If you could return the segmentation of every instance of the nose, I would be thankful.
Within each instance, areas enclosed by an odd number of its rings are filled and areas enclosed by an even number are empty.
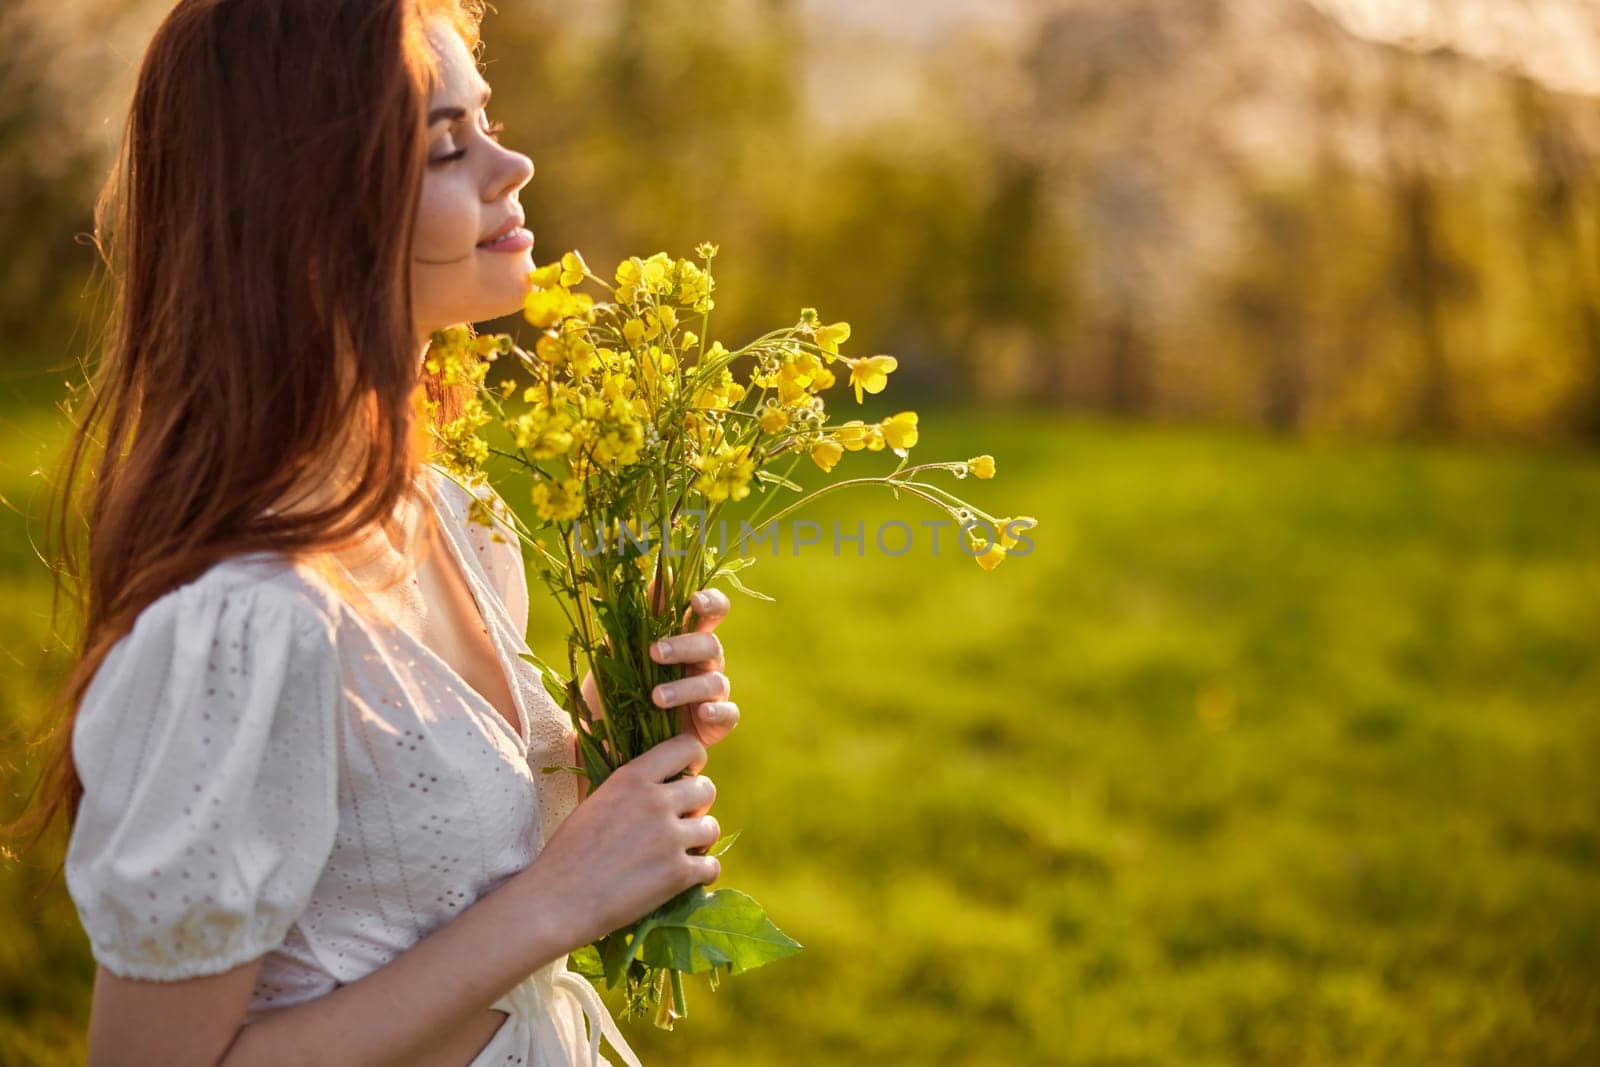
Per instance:
[[[506,149],[503,169],[498,171],[489,199],[495,200],[507,195],[516,193],[530,181],[535,171],[534,163],[526,154]]]

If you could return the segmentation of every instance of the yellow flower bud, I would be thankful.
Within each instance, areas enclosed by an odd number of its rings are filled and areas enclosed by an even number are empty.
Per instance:
[[[992,571],[1003,561],[1007,554],[1007,550],[999,544],[992,544],[986,551],[979,553],[974,557],[977,563],[987,571]],[[981,546],[976,542],[972,545],[975,550]]]

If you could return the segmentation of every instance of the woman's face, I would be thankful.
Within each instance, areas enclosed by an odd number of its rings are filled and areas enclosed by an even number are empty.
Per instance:
[[[439,59],[442,81],[428,102],[428,160],[422,186],[412,249],[412,300],[420,339],[425,340],[432,330],[459,323],[483,321],[517,311],[528,288],[527,275],[533,269],[531,232],[523,228],[518,193],[534,174],[532,159],[497,143],[498,125],[489,122],[484,109],[489,91],[462,39],[444,18],[432,17],[425,32]],[[512,239],[491,244],[487,239],[509,228]]]

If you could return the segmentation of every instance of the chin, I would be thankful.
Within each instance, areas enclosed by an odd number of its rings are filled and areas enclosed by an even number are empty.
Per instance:
[[[485,277],[479,291],[481,299],[477,301],[479,314],[460,320],[475,322],[498,318],[521,311],[526,295],[530,288],[527,278],[533,267],[530,255],[524,254],[502,257],[509,261],[504,270],[495,272],[500,277]]]

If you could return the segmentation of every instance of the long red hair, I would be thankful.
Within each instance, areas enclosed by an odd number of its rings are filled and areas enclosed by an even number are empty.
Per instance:
[[[65,593],[80,619],[74,662],[44,736],[45,765],[25,813],[4,829],[37,840],[63,807],[73,823],[83,791],[70,750],[78,704],[105,655],[149,604],[229,556],[259,550],[295,555],[336,545],[391,513],[412,487],[419,457],[412,445],[412,394],[420,384],[453,407],[422,371],[410,293],[410,243],[426,160],[425,109],[439,72],[422,23],[443,15],[477,55],[482,0],[180,0],[159,26],[142,61],[118,157],[95,204],[95,239],[110,285],[109,318],[58,483],[52,527],[58,608]],[[333,457],[354,455],[351,483],[322,507],[275,510],[271,506],[327,473]]]

